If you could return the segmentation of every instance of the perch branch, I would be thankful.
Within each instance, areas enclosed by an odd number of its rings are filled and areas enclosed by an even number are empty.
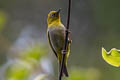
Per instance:
[[[71,0],[69,0],[68,9],[68,13],[67,24],[66,31],[65,40],[64,47],[62,51],[62,56],[61,67],[59,76],[59,80],[63,79],[62,78],[63,69],[64,67],[63,68],[65,57],[65,55],[67,51],[68,42],[69,30],[70,17],[71,12],[70,14],[71,10]]]

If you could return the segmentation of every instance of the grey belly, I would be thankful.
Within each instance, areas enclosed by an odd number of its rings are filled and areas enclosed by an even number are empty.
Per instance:
[[[53,29],[55,30],[51,30],[50,33],[51,42],[54,48],[57,52],[57,53],[61,53],[62,48],[63,50],[64,44],[64,39],[65,31],[62,29]]]

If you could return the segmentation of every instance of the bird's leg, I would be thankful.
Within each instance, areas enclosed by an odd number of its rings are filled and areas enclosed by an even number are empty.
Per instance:
[[[71,45],[72,41],[72,40],[68,38],[68,43],[70,43]]]
[[[66,50],[62,50],[62,54],[66,54],[68,52]]]

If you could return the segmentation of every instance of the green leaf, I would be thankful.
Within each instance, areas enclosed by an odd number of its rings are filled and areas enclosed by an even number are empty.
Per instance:
[[[116,67],[120,67],[120,50],[119,50],[115,48],[112,48],[108,53],[103,47],[102,49],[102,56],[105,61],[109,64]]]

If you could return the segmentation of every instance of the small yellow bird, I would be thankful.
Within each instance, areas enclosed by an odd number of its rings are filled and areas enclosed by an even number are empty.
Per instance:
[[[61,66],[60,63],[61,65],[62,55],[62,51],[64,46],[65,38],[65,33],[66,29],[62,23],[61,22],[60,13],[60,9],[57,11],[50,11],[49,15],[48,13],[48,17],[47,21],[48,25],[47,34],[49,43],[51,47],[57,58],[59,63],[59,68]],[[65,56],[64,67],[63,68],[63,72],[66,77],[68,77],[67,65],[67,61],[70,51],[70,46],[71,42],[68,38],[69,42],[68,40],[67,52]]]

